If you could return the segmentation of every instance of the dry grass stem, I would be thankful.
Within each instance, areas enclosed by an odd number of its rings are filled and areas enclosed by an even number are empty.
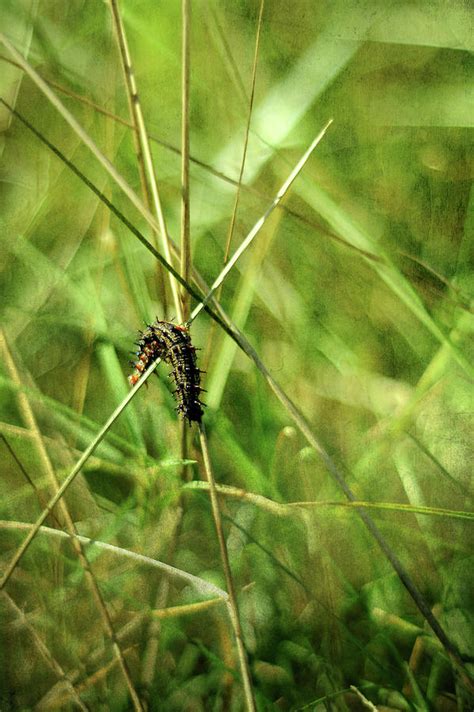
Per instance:
[[[163,212],[150,146],[148,135],[145,124],[126,34],[119,7],[118,0],[110,0],[110,4],[120,52],[121,61],[129,100],[129,104],[139,148],[137,155],[140,171],[144,178],[146,189],[144,193],[145,199],[151,191],[153,211],[160,227],[160,231],[154,230],[161,238],[162,249],[167,261],[172,265],[172,259],[170,247],[170,240]],[[176,280],[168,273],[177,317],[179,322],[183,322],[183,317]]]
[[[180,269],[181,275],[185,281],[189,281],[191,266],[190,212],[190,176],[189,172],[190,152],[190,139],[189,135],[190,125],[190,42],[191,20],[191,0],[182,0],[182,64],[181,97],[182,114],[181,125],[181,265]],[[189,293],[183,289],[182,296],[184,320],[187,321],[189,314]]]
[[[311,509],[321,507],[331,507],[349,509],[359,508],[400,512],[411,514],[421,514],[429,516],[437,516],[474,521],[474,513],[467,511],[451,510],[440,508],[400,503],[357,501],[300,501],[284,503],[277,502],[267,497],[228,485],[216,485],[216,490],[218,494],[232,498],[244,500],[268,512],[278,516],[292,516],[297,509]],[[200,481],[194,481],[183,485],[184,490],[209,490],[209,483]]]
[[[228,610],[234,633],[243,685],[247,710],[254,712],[256,709],[247,655],[244,644],[235,590],[222,523],[214,477],[208,449],[206,431],[202,423],[199,430],[201,450],[203,455],[204,470],[209,487],[209,493],[213,518],[220,550],[221,562],[223,567],[228,596]]]

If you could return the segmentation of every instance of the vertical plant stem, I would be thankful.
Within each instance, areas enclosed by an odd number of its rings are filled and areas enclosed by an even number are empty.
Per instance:
[[[203,424],[201,423],[199,429],[200,440],[206,477],[209,485],[209,490],[212,512],[218,540],[228,595],[229,596],[228,607],[229,614],[235,637],[237,650],[243,684],[247,710],[255,712],[256,708],[247,656],[244,645],[241,625],[239,615],[237,601],[223,529],[215,482],[209,455],[206,432]]]
[[[180,271],[182,278],[188,281],[190,272],[191,260],[190,225],[190,212],[189,157],[189,137],[190,109],[189,105],[190,89],[190,40],[191,0],[182,0],[182,104],[181,155],[181,260]],[[182,298],[184,319],[187,320],[189,313],[190,296],[186,290],[182,289]]]
[[[142,110],[130,53],[128,43],[117,0],[110,0],[110,4],[119,47],[120,54],[131,111],[132,119],[138,139],[140,150],[137,156],[146,177],[146,183],[151,194],[153,213],[159,224],[163,252],[168,262],[172,263],[170,240],[162,208],[149,141]],[[179,298],[178,286],[173,276],[169,275],[170,282],[176,314],[179,321],[183,321],[181,305]],[[149,194],[146,190],[145,198]]]
[[[127,57],[130,61],[126,39],[117,0],[110,0],[111,13],[120,53],[122,69],[127,90],[127,97],[132,130],[134,147],[137,160],[141,188],[144,201],[146,206],[150,209],[150,199],[141,145],[137,114],[134,98],[137,94],[133,92],[132,81],[133,73],[127,71],[127,67],[131,67],[131,61],[127,62]]]

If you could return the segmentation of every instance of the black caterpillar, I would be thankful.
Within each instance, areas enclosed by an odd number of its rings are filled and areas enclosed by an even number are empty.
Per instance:
[[[129,382],[133,387],[140,378],[142,374],[151,364],[158,357],[172,366],[172,373],[176,386],[177,412],[191,424],[193,420],[200,423],[203,415],[202,402],[198,399],[203,389],[200,386],[200,370],[197,366],[196,354],[186,327],[177,325],[167,321],[156,320],[153,324],[149,325],[144,332],[139,332],[140,338],[137,343],[139,349],[136,353],[137,361],[132,363],[135,369],[134,373],[129,376]]]

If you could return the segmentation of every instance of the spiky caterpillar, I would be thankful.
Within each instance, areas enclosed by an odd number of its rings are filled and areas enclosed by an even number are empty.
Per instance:
[[[198,399],[203,389],[200,386],[200,376],[201,372],[197,365],[196,353],[191,341],[187,327],[176,325],[171,322],[156,320],[153,324],[149,325],[145,331],[141,332],[137,345],[139,349],[136,353],[137,361],[133,363],[135,369],[133,374],[129,376],[129,381],[132,386],[139,380],[142,374],[156,358],[160,357],[163,361],[171,365],[172,369],[171,375],[174,379],[176,386],[175,394],[177,402],[177,410],[183,418],[188,420],[190,426],[193,420],[200,423],[203,415],[202,402]]]

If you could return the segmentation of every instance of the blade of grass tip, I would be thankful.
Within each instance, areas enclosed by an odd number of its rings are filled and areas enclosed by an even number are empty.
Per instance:
[[[355,686],[351,684],[350,688],[357,696],[360,700],[362,705],[366,708],[373,712],[378,712],[378,708],[369,700],[365,697],[361,691]]]
[[[209,493],[213,517],[217,535],[228,595],[228,610],[234,633],[243,684],[247,710],[255,712],[256,710],[247,656],[244,644],[238,609],[237,600],[222,523],[215,482],[208,449],[206,432],[204,424],[200,423],[199,433],[205,473],[209,486]]]
[[[144,119],[126,34],[118,4],[118,0],[110,0],[110,4],[113,20],[118,42],[129,102],[130,111],[139,147],[138,160],[140,168],[140,172],[144,174],[145,183],[151,192],[153,209],[156,218],[160,227],[159,231],[154,230],[161,238],[163,252],[168,262],[172,263],[170,247],[170,240],[163,212],[148,136]],[[178,320],[182,323],[183,319],[176,280],[169,275],[174,304]],[[144,191],[146,197],[149,191]]]
[[[5,570],[0,580],[0,591],[4,588],[22,557],[51,511],[62,497],[77,475],[85,463],[103,439],[115,421],[123,411],[131,400],[152,374],[161,359],[157,359],[151,365],[119,405],[93,440],[83,453],[69,474],[59,488],[55,494],[50,500],[32,527],[29,533],[23,542],[17,550]]]
[[[264,214],[255,224],[244,240],[215,280],[205,298],[193,311],[190,318],[190,323],[194,320],[211,299],[218,288],[241,256],[250,245],[268,218],[281,201],[296,178],[308,160],[313,151],[320,142],[333,121],[331,118],[316,137],[281,187],[273,201]]]
[[[190,615],[199,614],[213,608],[217,605],[221,605],[223,602],[223,598],[214,598],[207,601],[189,604],[185,604],[176,606],[170,606],[166,608],[152,609],[151,614],[153,618],[159,620]]]
[[[132,700],[135,711],[142,708],[126,662],[116,637],[111,618],[92,569],[80,542],[77,537],[77,531],[65,500],[61,499],[58,503],[59,512],[71,541],[73,549],[84,572],[86,580],[95,602],[105,630],[109,636]],[[60,488],[56,475],[45,446],[32,409],[26,394],[20,391],[18,393],[19,408],[25,423],[33,435],[33,441],[36,447],[41,465],[48,477],[51,489],[57,494]],[[20,383],[19,375],[14,361],[8,348],[4,333],[0,330],[0,345],[7,364],[7,368],[15,382]]]

